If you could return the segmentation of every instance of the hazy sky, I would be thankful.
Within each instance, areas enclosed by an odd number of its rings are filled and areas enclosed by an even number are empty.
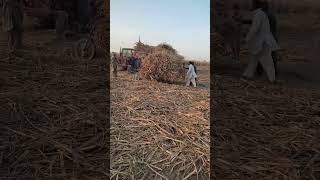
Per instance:
[[[165,42],[171,44],[179,53],[187,58],[198,60],[205,60],[209,61],[210,57],[210,0],[126,0],[111,0],[110,13],[111,18],[110,21],[110,33],[111,51],[119,51],[120,47],[127,47],[132,48],[135,42],[137,42],[140,34],[142,42],[152,45],[156,45]]]

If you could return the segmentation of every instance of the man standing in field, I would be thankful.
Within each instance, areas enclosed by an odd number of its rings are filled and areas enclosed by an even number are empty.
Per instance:
[[[234,4],[233,6],[232,23],[234,23],[234,31],[232,35],[233,36],[231,42],[230,41],[232,51],[232,55],[233,57],[236,61],[240,61],[240,47],[241,29],[241,23],[242,17],[240,11],[240,7],[238,4]]]
[[[194,70],[194,71],[197,76],[196,75],[195,80],[196,84],[198,84],[198,78],[197,80],[198,74],[197,67],[195,66],[193,62],[192,63]],[[189,86],[193,84],[192,83],[190,80],[189,85]],[[185,67],[184,63],[183,62],[183,67]],[[189,70],[189,67],[186,67],[188,68],[184,68],[187,69]]]
[[[6,32],[8,32],[8,47],[10,51],[13,51],[17,49],[22,48],[22,43],[23,23],[24,13],[23,8],[23,4],[22,0],[5,0],[3,4],[3,12],[2,10],[3,16],[2,14],[3,22],[3,27]]]
[[[264,6],[262,10],[265,12],[268,17],[270,25],[270,29],[272,34],[274,38],[277,42],[278,43],[277,25],[277,21],[275,16],[270,9],[269,4],[269,2],[265,1],[264,4]],[[278,55],[276,51],[272,51],[272,58],[274,63],[275,69],[276,78],[278,76],[277,67]],[[257,70],[257,72],[260,76],[262,74],[262,70],[263,70],[260,64],[259,64]]]
[[[139,72],[141,64],[141,60],[140,59],[137,55],[136,53],[133,57],[134,57],[132,64],[132,68],[133,78],[135,80],[139,80]]]
[[[191,82],[193,86],[196,87],[196,80],[195,80],[197,77],[197,73],[196,75],[195,69],[193,64],[194,63],[190,61],[189,64],[189,66],[187,74],[187,81],[186,86],[190,86],[190,84]]]
[[[115,78],[117,77],[117,73],[118,63],[118,58],[115,52],[113,52],[112,55],[111,62],[112,60],[113,70],[113,74]]]
[[[262,66],[266,72],[268,76],[269,81],[274,82],[275,80],[275,70],[273,60],[271,54],[271,52],[279,49],[280,48],[273,36],[270,30],[270,26],[269,21],[267,15],[263,12],[262,8],[264,7],[264,3],[260,0],[253,0],[254,15],[251,27],[245,39],[248,45],[248,48],[251,55],[251,58],[247,67],[244,73],[243,72],[243,77],[248,78],[253,78],[257,67],[260,62]]]

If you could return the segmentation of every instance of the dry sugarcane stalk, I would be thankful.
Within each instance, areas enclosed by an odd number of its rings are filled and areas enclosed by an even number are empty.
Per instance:
[[[167,44],[161,44],[153,48],[144,44],[138,43],[135,49],[141,49],[139,50],[151,52],[147,56],[143,58],[142,63],[142,67],[140,71],[140,75],[144,78],[150,80],[155,80],[160,82],[164,82],[173,83],[183,77],[183,71],[184,73],[183,64],[183,57],[178,54],[177,55],[177,51]]]

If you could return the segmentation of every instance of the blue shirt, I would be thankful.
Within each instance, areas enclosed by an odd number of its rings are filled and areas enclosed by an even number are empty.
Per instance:
[[[132,70],[135,72],[137,72],[140,67],[140,59],[136,58],[134,58],[133,61]]]

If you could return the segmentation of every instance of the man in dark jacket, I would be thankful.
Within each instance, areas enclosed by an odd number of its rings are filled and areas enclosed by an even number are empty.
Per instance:
[[[141,61],[139,57],[135,54],[133,57],[135,58],[133,58],[132,67],[133,79],[135,80],[139,80],[139,72],[141,65]]]

